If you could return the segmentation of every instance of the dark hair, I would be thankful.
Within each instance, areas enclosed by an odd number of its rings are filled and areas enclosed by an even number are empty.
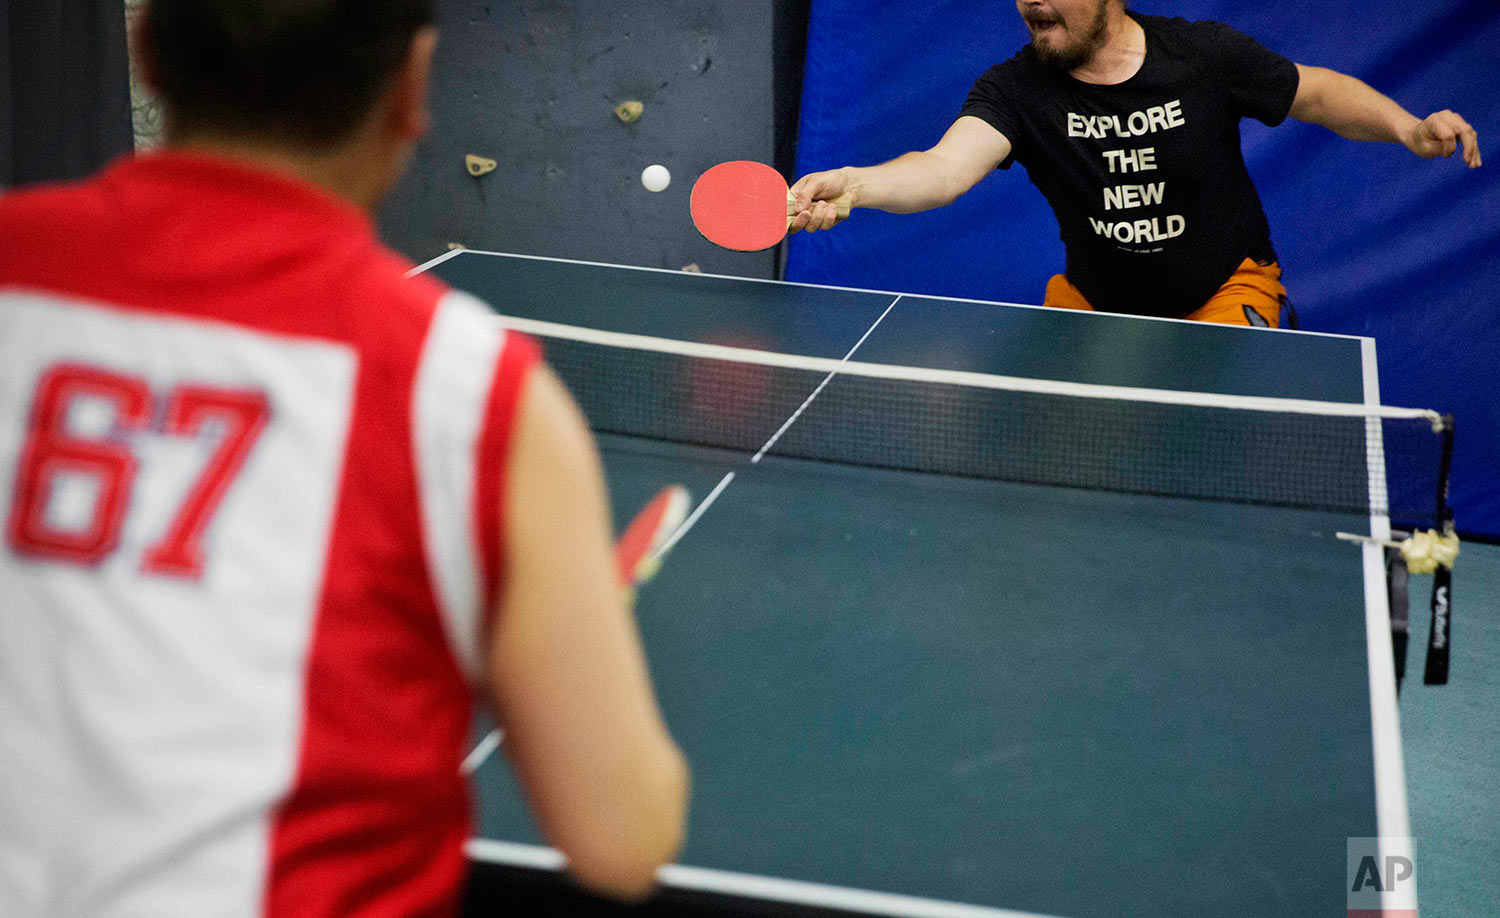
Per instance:
[[[174,131],[211,129],[239,136],[266,137],[322,148],[349,137],[405,59],[416,31],[433,21],[433,0],[148,0],[143,35],[145,53],[151,58],[157,87]]]

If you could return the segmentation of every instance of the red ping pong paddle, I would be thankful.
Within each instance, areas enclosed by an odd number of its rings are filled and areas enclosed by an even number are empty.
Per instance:
[[[784,238],[792,220],[797,214],[796,204],[784,178],[771,166],[750,161],[730,161],[712,167],[697,180],[691,193],[690,208],[695,226],[704,237],[723,248],[739,251],[758,251],[773,247]],[[845,196],[833,201],[841,218],[849,216],[850,207]]]
[[[662,548],[686,517],[692,503],[687,491],[681,485],[671,485],[661,490],[632,520],[616,543],[615,555],[617,574],[622,587],[632,588],[649,580],[659,567]]]

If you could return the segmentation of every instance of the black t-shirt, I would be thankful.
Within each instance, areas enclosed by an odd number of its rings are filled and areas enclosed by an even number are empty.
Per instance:
[[[1264,211],[1243,161],[1238,122],[1247,115],[1274,127],[1287,117],[1300,80],[1294,63],[1223,23],[1131,14],[1146,32],[1146,55],[1138,74],[1117,85],[1091,85],[1039,62],[1029,45],[1010,60],[989,69],[976,82],[961,112],[989,122],[1013,144],[1003,169],[1019,161],[1055,211],[1067,253],[1066,277],[1101,311],[1180,317],[1204,304],[1247,257],[1266,263],[1275,259]]]

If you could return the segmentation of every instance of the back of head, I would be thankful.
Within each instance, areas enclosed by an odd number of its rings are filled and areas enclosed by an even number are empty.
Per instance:
[[[319,148],[336,145],[354,132],[405,59],[416,32],[433,20],[433,0],[149,0],[143,31],[143,52],[168,114],[170,131],[179,136],[206,133]]]

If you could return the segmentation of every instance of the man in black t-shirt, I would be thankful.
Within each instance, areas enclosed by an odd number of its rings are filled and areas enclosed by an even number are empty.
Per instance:
[[[1458,114],[1444,110],[1421,120],[1359,80],[1330,70],[1293,63],[1226,25],[1127,13],[1124,0],[1018,0],[1017,5],[1033,40],[1014,57],[979,76],[955,123],[935,147],[875,166],[808,174],[791,188],[800,206],[791,230],[826,230],[841,220],[830,201],[844,195],[851,205],[905,214],[949,204],[993,170],[1019,161],[1055,211],[1066,250],[1066,270],[1047,284],[1046,305],[1275,327],[1285,295],[1266,217],[1241,155],[1239,121],[1249,116],[1274,127],[1288,117],[1323,125],[1350,139],[1397,142],[1426,159],[1459,151],[1470,168],[1482,165],[1475,132]]]

